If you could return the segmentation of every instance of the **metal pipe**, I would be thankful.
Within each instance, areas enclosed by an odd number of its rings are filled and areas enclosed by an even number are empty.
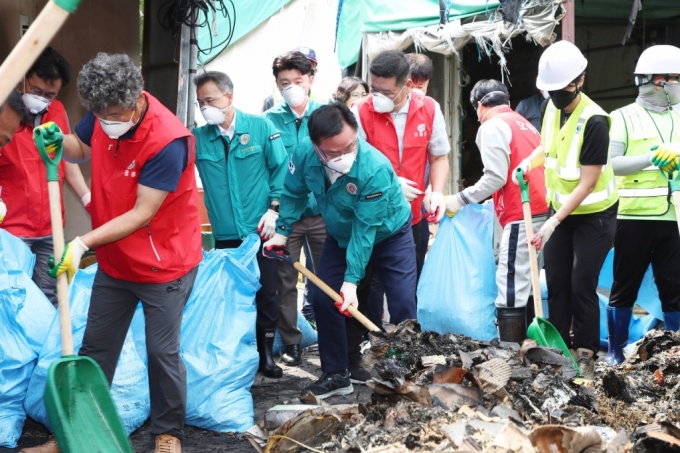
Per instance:
[[[181,30],[180,49],[178,73],[178,91],[176,115],[183,124],[187,125],[187,112],[189,72],[189,59],[190,37],[190,27],[184,24],[183,23]]]
[[[187,112],[185,125],[190,128],[195,127],[195,113],[196,91],[193,83],[197,73],[197,63],[198,45],[196,29],[196,24],[198,16],[198,12],[194,7],[191,14],[190,40],[189,57],[188,80]]]

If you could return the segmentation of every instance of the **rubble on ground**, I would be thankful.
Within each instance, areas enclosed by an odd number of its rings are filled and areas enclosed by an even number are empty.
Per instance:
[[[266,452],[293,451],[366,452],[535,452],[567,453],[680,451],[680,335],[675,332],[652,330],[632,348],[632,356],[619,366],[610,367],[603,361],[597,362],[595,381],[579,379],[570,359],[563,356],[561,351],[539,346],[529,339],[522,344],[476,341],[460,335],[422,332],[416,321],[406,321],[385,334],[371,334],[371,346],[364,354],[363,364],[375,377],[367,383],[374,391],[371,403],[329,407],[313,397],[302,398],[315,406],[307,411],[296,405],[284,422],[286,406],[276,406],[277,427],[261,425],[263,439],[268,439]]]

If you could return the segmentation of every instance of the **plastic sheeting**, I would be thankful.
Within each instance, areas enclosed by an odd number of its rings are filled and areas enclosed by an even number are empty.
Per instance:
[[[0,227],[0,264],[5,270],[23,271],[28,277],[32,277],[36,258],[29,248],[25,243]]]
[[[150,414],[148,376],[147,369],[144,361],[137,349],[136,342],[141,349],[145,349],[144,341],[143,314],[140,303],[134,316],[133,323],[127,334],[118,363],[111,389],[111,394],[126,431],[128,435],[141,426]],[[62,357],[59,317],[55,316],[50,327],[36,367],[31,378],[25,402],[25,410],[31,418],[43,424],[52,432],[51,427],[44,404],[43,396],[47,378],[47,371],[52,362]],[[91,289],[97,269],[96,264],[78,272],[69,289],[69,297],[74,348],[75,353],[81,348],[90,302]],[[137,335],[133,337],[133,330]]]
[[[255,323],[256,319],[255,294],[260,287],[256,254],[260,246],[258,235],[249,235],[238,249],[214,250],[204,256],[192,293],[185,309],[181,335],[182,355],[187,371],[187,407],[186,424],[220,432],[244,432],[254,424],[253,402],[250,388],[254,382],[259,363],[256,341]]]
[[[453,218],[445,216],[439,227],[434,243],[430,250],[422,272],[418,287],[418,320],[424,330],[433,330],[440,333],[452,332],[465,335],[477,340],[490,340],[498,336],[495,324],[495,300],[497,293],[495,278],[496,267],[493,252],[493,229],[495,216],[492,202],[482,206],[477,204],[464,206]]]

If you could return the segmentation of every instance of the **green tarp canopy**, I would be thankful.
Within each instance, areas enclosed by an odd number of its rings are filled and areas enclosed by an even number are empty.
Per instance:
[[[362,39],[362,33],[371,33],[385,31],[400,31],[412,28],[429,26],[439,24],[439,0],[344,0],[342,6],[338,27],[337,44],[337,51],[340,67],[347,67],[358,61]],[[481,20],[486,20],[485,14],[498,8],[499,4],[497,0],[454,0],[450,2],[449,21],[478,15],[482,15]]]
[[[288,4],[292,0],[232,0],[235,11],[235,25],[229,45],[232,45]],[[227,46],[225,39],[231,31],[234,17],[230,17],[228,21],[218,10],[217,15],[217,36],[214,36],[213,24],[214,14],[211,10],[208,17],[209,27],[204,26],[197,29],[198,45],[200,49],[210,49],[206,54],[198,55],[204,64],[211,60],[221,53]],[[234,12],[230,9],[230,15]]]

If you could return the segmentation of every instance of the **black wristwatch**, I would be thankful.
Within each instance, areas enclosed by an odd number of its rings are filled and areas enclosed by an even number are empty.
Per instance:
[[[278,213],[279,213],[279,209],[280,205],[269,204],[269,209],[274,211]]]

